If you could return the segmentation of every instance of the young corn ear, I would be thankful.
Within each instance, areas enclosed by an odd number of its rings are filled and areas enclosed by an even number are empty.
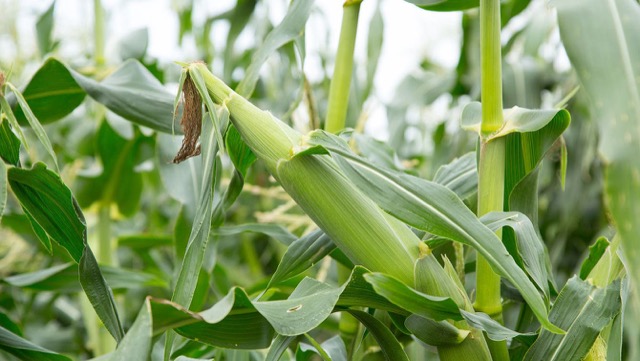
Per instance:
[[[418,257],[420,240],[403,223],[388,215],[351,183],[328,155],[306,155],[296,156],[294,150],[301,143],[302,135],[269,113],[256,107],[247,100],[234,92],[227,85],[210,73],[203,63],[192,63],[188,69],[189,73],[197,72],[204,80],[209,94],[215,103],[224,105],[229,109],[232,122],[256,156],[264,162],[270,172],[290,195],[319,227],[324,230],[351,260],[374,271],[387,273],[409,284],[413,284],[413,264]]]

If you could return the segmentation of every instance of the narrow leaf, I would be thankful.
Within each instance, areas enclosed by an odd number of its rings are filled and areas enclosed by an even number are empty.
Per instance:
[[[51,143],[44,129],[40,123],[31,110],[28,104],[20,91],[10,83],[7,83],[7,85],[12,91],[16,97],[21,109],[24,113],[29,124],[33,130],[36,136],[47,152],[52,159],[56,168],[58,168],[57,159],[54,151],[53,151]]]
[[[588,97],[599,131],[599,150],[606,162],[605,179],[606,202],[620,236],[632,280],[636,285],[640,284],[640,248],[637,243],[637,236],[640,232],[640,177],[640,163],[637,157],[640,152],[640,24],[632,20],[640,17],[640,5],[634,0],[583,0],[552,1],[557,10],[560,35],[570,60]],[[634,324],[639,324],[637,317]]]
[[[363,276],[373,287],[376,292],[394,304],[412,313],[439,321],[449,319],[458,320],[462,319],[457,305],[451,298],[432,296],[416,291],[390,276],[385,275],[381,273],[370,273]]]
[[[267,60],[269,56],[279,48],[300,36],[304,32],[304,27],[311,12],[314,2],[313,0],[293,0],[281,23],[274,28],[267,36],[252,57],[251,63],[247,69],[244,77],[236,89],[237,93],[246,98],[250,97],[254,90],[259,77],[259,73],[262,66]]]
[[[312,133],[310,143],[322,146],[328,150],[348,177],[362,190],[386,211],[401,220],[416,228],[472,246],[488,260],[495,272],[510,281],[520,292],[544,327],[558,333],[564,332],[549,322],[545,302],[525,273],[516,263],[497,236],[476,217],[452,191],[445,187],[422,179],[404,174],[397,174],[375,167],[352,153],[341,139],[325,132],[317,131]]]
[[[348,310],[348,312],[362,323],[373,336],[378,343],[386,361],[410,361],[401,345],[390,330],[380,321],[371,315],[365,312],[357,310]]]
[[[620,291],[621,283],[618,279],[605,288],[599,288],[574,276],[568,281],[559,294],[549,315],[551,321],[568,332],[564,335],[559,335],[543,330],[525,356],[525,361],[533,360],[566,361],[579,361],[584,358],[601,331],[620,312],[621,304]]]
[[[0,349],[9,353],[21,360],[28,361],[71,361],[71,359],[67,357],[46,349],[34,344],[23,338],[11,332],[0,325]]]
[[[414,314],[409,316],[406,320],[404,324],[413,335],[421,341],[433,346],[451,346],[459,344],[467,337],[470,332],[469,330],[462,330],[457,328],[447,321],[435,321],[435,320],[419,316]]]
[[[80,208],[69,190],[57,174],[47,169],[43,163],[36,163],[32,169],[10,168],[8,174],[9,182],[14,193],[25,210],[47,233],[51,238],[67,250],[71,256],[79,265],[78,269],[80,282],[88,298],[105,326],[118,342],[124,334],[118,315],[112,293],[102,275],[96,260],[91,250],[87,245],[86,232],[86,224]]]
[[[303,272],[311,267],[327,255],[336,248],[332,241],[323,231],[318,229],[295,241],[290,244],[271,279],[269,285],[275,284],[295,276]]]

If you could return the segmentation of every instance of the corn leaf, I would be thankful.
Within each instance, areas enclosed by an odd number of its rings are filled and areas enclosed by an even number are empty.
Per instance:
[[[588,352],[602,329],[620,312],[621,302],[621,280],[616,280],[605,288],[599,288],[574,276],[566,284],[561,291],[552,308],[549,317],[552,322],[568,332],[564,335],[553,334],[543,329],[538,337],[525,356],[525,361],[535,360],[564,361],[581,361]]]
[[[455,11],[464,10],[480,6],[479,5],[479,0],[404,0],[415,5],[423,9],[433,11]]]
[[[323,231],[318,229],[292,242],[287,249],[274,274],[269,282],[269,286],[293,277],[312,267],[317,262],[333,251],[336,247],[331,240]]]
[[[266,37],[257,51],[253,54],[251,63],[247,69],[244,77],[236,89],[237,93],[246,98],[250,97],[254,90],[259,77],[259,73],[262,66],[267,60],[269,56],[279,48],[299,37],[304,31],[305,25],[310,14],[314,4],[314,0],[293,0],[281,23],[274,28]]]
[[[53,1],[49,7],[38,19],[36,23],[36,28],[38,48],[41,56],[43,56],[52,50],[56,44],[52,41],[52,33],[54,22],[54,17],[55,1]]]
[[[295,236],[285,228],[279,225],[275,224],[246,223],[246,224],[231,226],[226,226],[218,228],[214,231],[216,235],[223,236],[231,236],[240,234],[246,232],[252,232],[264,234],[286,245],[290,245],[298,238]]]
[[[219,146],[215,139],[215,134],[211,121],[205,121],[203,125],[202,140],[202,163],[203,175],[200,185],[200,198],[198,201],[198,206],[188,242],[185,256],[181,264],[179,273],[172,297],[172,301],[189,308],[192,300],[201,266],[204,258],[204,250],[208,243],[214,204],[214,193],[213,189],[215,182],[216,167],[219,167],[219,162],[216,158],[216,154]]]
[[[278,361],[286,351],[291,343],[297,337],[289,336],[277,335],[274,339],[265,358],[265,361]]]
[[[54,58],[48,58],[32,77],[22,93],[24,97],[36,118],[43,124],[47,124],[53,122],[62,118],[69,114],[82,103],[86,95],[85,91],[78,83],[67,67],[61,62]],[[16,117],[21,124],[27,124],[25,114],[22,109],[16,107],[15,111]]]
[[[405,321],[404,324],[411,333],[422,342],[434,346],[450,346],[460,344],[467,337],[470,332],[469,330],[462,330],[457,328],[447,321],[437,321],[414,314],[408,317]]]
[[[438,169],[432,181],[448,188],[458,195],[459,198],[464,199],[468,198],[477,192],[478,181],[476,152],[470,152],[458,158],[457,158],[450,163],[442,166]]]
[[[16,166],[18,165],[20,160],[19,155],[20,147],[21,143],[17,136],[14,134],[8,120],[7,122],[3,118],[0,122],[0,158],[9,164]],[[1,111],[3,107],[2,104],[7,102],[2,98],[0,98],[0,118],[2,118]]]
[[[480,330],[484,331],[491,340],[496,341],[510,340],[515,339],[527,345],[529,345],[534,342],[537,333],[522,333],[514,331],[502,325],[486,314],[478,312],[469,312],[461,309],[461,314],[470,326]]]
[[[404,174],[396,174],[373,166],[351,152],[346,144],[342,139],[322,131],[314,131],[308,143],[316,146],[298,154],[308,154],[330,152],[347,176],[362,190],[384,209],[399,219],[416,228],[472,246],[489,261],[494,271],[511,282],[520,292],[544,327],[558,333],[564,332],[548,321],[545,302],[525,273],[516,263],[497,236],[478,219],[462,202],[454,193],[445,187],[422,179]]]
[[[561,38],[582,85],[589,98],[600,132],[599,152],[603,155],[606,164],[605,179],[606,201],[620,236],[632,280],[637,285],[640,281],[640,247],[636,238],[640,231],[640,174],[640,162],[637,157],[640,151],[640,24],[632,20],[640,17],[640,4],[632,0],[580,1],[569,0],[552,2],[557,9]]]
[[[96,177],[78,177],[77,194],[78,203],[86,209],[95,202],[101,201],[107,204],[114,203],[121,214],[127,217],[133,216],[138,211],[143,185],[142,174],[136,170],[138,153],[142,140],[140,135],[128,140],[120,136],[110,125],[107,121],[103,120],[97,132],[96,147],[97,154],[103,166],[102,173]]]
[[[304,278],[292,293],[287,300],[253,302],[253,306],[268,320],[278,334],[286,336],[292,336],[305,333],[319,326],[331,313],[347,283],[339,288],[332,287],[326,284],[310,278]]]
[[[0,327],[0,349],[9,353],[21,360],[28,361],[71,361],[71,359],[67,357],[41,347],[17,335],[1,326]]]
[[[40,291],[54,291],[62,293],[70,293],[82,291],[81,285],[78,281],[78,274],[76,268],[73,264],[67,263],[36,271],[17,275],[13,275],[2,279],[2,282],[16,287],[20,287]],[[168,288],[168,282],[154,275],[137,271],[129,270],[119,267],[101,266],[102,273],[109,286],[113,289],[138,289],[146,287],[155,287]]]
[[[390,330],[380,321],[371,315],[363,311],[355,310],[348,310],[349,313],[365,326],[375,339],[380,347],[385,360],[390,361],[404,361],[402,360],[410,361],[401,345]]]
[[[47,152],[53,161],[56,168],[58,169],[57,158],[53,149],[50,141],[46,133],[39,120],[35,116],[29,107],[27,102],[20,91],[10,83],[7,83],[7,86],[11,89],[13,93],[16,97],[21,110],[23,111],[27,120],[29,124],[33,130],[36,136]]]
[[[70,190],[65,185],[57,174],[47,169],[43,163],[36,163],[32,169],[11,168],[8,172],[8,178],[10,186],[22,206],[30,215],[47,233],[51,238],[67,250],[72,257],[79,265],[79,280],[88,298],[107,329],[118,342],[124,334],[118,315],[112,293],[103,276],[92,252],[87,243],[86,226],[82,213]]]
[[[0,160],[0,222],[2,218],[6,204],[8,195],[8,190],[7,168],[4,162]]]
[[[150,303],[145,301],[133,324],[115,350],[111,353],[92,360],[93,361],[118,361],[141,360],[148,360],[153,344],[152,336],[153,322],[150,312]]]
[[[481,217],[481,222],[485,224],[489,229],[496,231],[504,227],[508,227],[512,229],[516,236],[518,253],[516,258],[522,261],[524,268],[548,300],[550,296],[549,282],[552,278],[550,270],[550,260],[544,244],[537,234],[536,230],[531,222],[524,214],[517,212],[492,212]]]

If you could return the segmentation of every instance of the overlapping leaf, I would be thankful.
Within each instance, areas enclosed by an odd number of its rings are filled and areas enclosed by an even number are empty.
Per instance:
[[[552,2],[557,9],[561,38],[571,62],[587,94],[600,131],[599,149],[607,164],[605,176],[606,200],[620,235],[632,279],[636,285],[640,283],[640,248],[637,242],[637,236],[640,232],[640,165],[637,156],[640,151],[640,24],[632,19],[640,18],[640,5],[632,0],[579,1],[568,0]]]
[[[23,208],[51,238],[67,250],[71,256],[79,265],[79,280],[91,303],[106,327],[116,340],[121,340],[123,333],[112,293],[101,273],[100,269],[94,256],[87,244],[86,233],[86,225],[81,211],[70,191],[57,174],[47,169],[43,163],[36,163],[32,169],[11,168],[8,172],[8,178],[11,188],[18,199]]]
[[[316,146],[301,152],[298,156],[309,154],[330,152],[347,176],[361,189],[383,208],[394,216],[415,227],[437,235],[471,245],[488,260],[495,271],[516,286],[545,328],[561,333],[563,332],[548,320],[545,302],[525,273],[517,264],[494,233],[480,222],[476,216],[469,210],[455,194],[443,186],[414,177],[402,174],[396,174],[373,166],[352,153],[341,139],[325,132],[317,131],[312,133],[309,143]]]

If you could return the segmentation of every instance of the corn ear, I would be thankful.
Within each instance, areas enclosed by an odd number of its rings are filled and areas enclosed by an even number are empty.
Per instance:
[[[323,155],[298,156],[288,160],[282,160],[278,163],[277,176],[284,188],[303,209],[332,239],[354,263],[360,264],[374,271],[383,272],[393,276],[408,284],[413,282],[413,264],[418,255],[418,245],[420,241],[408,227],[386,214],[347,179],[330,157]]]
[[[244,98],[236,93],[208,70],[204,63],[191,63],[189,67],[189,72],[198,72],[205,82],[208,91],[214,102],[227,107],[232,117],[232,122],[242,136],[245,143],[249,146],[259,159],[263,160],[271,174],[276,176],[276,165],[279,160],[289,158],[293,147],[299,143],[301,134],[273,116],[270,112],[261,110]]]

